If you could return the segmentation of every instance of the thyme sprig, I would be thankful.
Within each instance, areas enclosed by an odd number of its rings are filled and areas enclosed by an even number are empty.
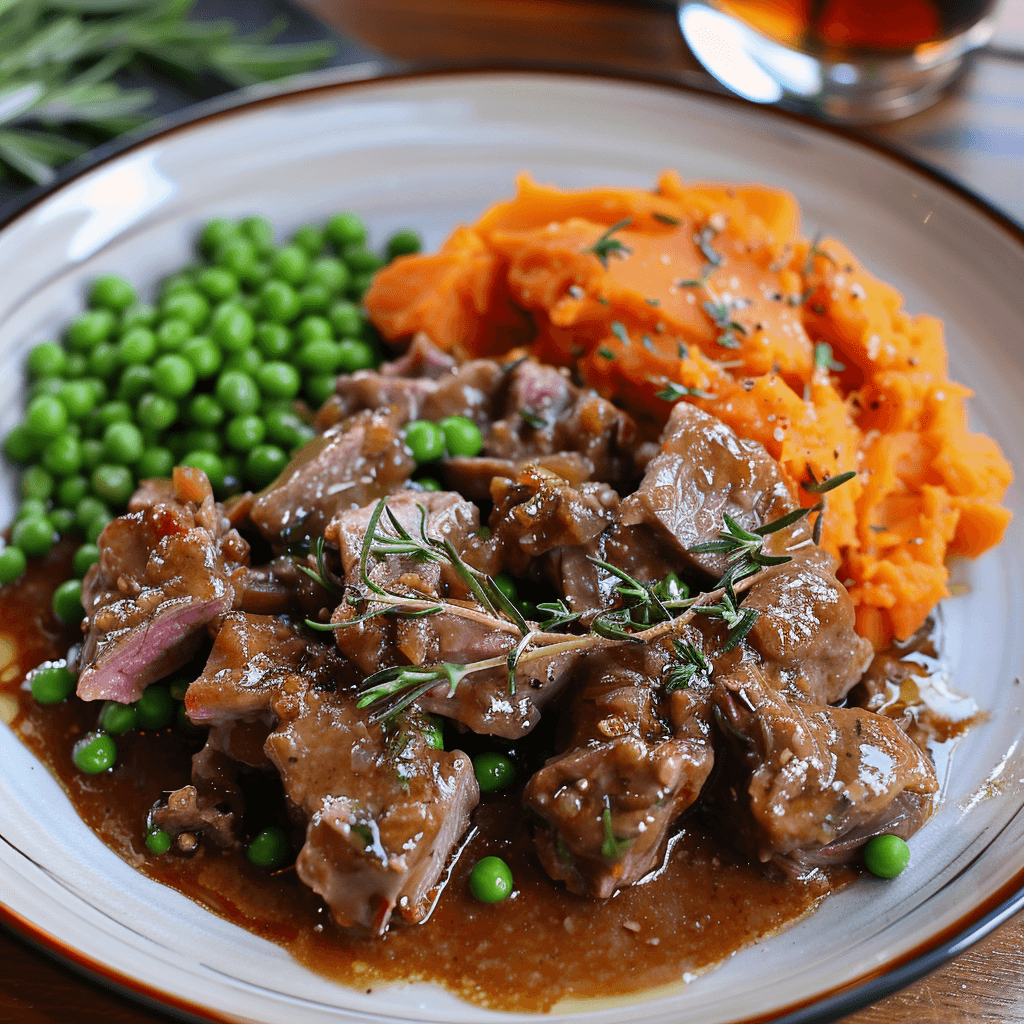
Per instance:
[[[627,246],[620,240],[612,237],[614,233],[632,224],[632,218],[625,218],[608,228],[597,240],[592,246],[584,249],[583,253],[593,253],[601,263],[604,269],[608,270],[608,258],[612,255],[622,258],[632,254],[632,249]]]

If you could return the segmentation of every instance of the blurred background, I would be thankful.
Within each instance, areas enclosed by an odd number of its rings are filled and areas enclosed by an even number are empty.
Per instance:
[[[56,170],[105,140],[236,88],[315,69],[372,62],[376,71],[421,64],[536,64],[586,68],[667,79],[718,91],[727,91],[700,63],[680,32],[681,9],[711,7],[735,11],[785,42],[789,22],[822,9],[821,0],[706,0],[681,4],[665,0],[296,0],[0,0],[0,215],[11,210],[33,185],[51,180]],[[829,0],[828,11],[838,4],[865,10],[878,3],[889,13],[875,22],[886,45],[899,45],[899,32],[912,32],[914,11],[948,8],[947,24],[985,17],[987,42],[964,60],[938,102],[907,118],[857,126],[856,130],[944,170],[1017,219],[1024,222],[1024,191],[1019,185],[1024,158],[1024,0],[1002,0],[992,17],[993,0]],[[843,113],[797,97],[790,88],[779,104],[840,121]],[[720,78],[742,90],[742,81],[701,53]],[[941,47],[933,41],[906,53],[916,62]],[[839,64],[838,78],[855,65]]]

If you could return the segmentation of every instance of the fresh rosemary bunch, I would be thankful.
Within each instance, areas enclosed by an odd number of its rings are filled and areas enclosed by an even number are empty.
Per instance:
[[[146,69],[182,81],[191,89],[202,91],[210,78],[234,88],[282,77],[318,66],[335,52],[332,43],[270,44],[285,26],[282,19],[253,35],[240,38],[236,24],[229,20],[205,22],[187,20],[196,0],[0,0],[0,175],[15,173],[38,183],[51,181],[56,167],[86,151],[92,144],[144,123],[156,96],[149,88],[130,88],[114,77],[124,70]]]

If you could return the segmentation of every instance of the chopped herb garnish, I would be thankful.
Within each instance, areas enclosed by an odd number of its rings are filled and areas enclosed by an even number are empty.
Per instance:
[[[578,300],[582,300],[586,295],[585,290],[578,285],[574,284],[569,286],[568,292],[571,297]]]
[[[814,356],[815,367],[836,372],[841,372],[846,369],[846,365],[838,362],[834,359],[832,347],[829,343],[820,342],[815,345]]]
[[[810,275],[814,270],[814,257],[819,256],[825,259],[836,267],[836,261],[827,251],[819,247],[819,243],[822,236],[822,232],[818,232],[815,236],[810,246],[803,270],[804,277]]]
[[[643,334],[641,341],[643,347],[652,352],[658,352],[657,348],[651,338],[648,334]]]
[[[682,223],[680,219],[660,212],[654,212],[652,215],[654,219],[668,226],[678,226]]]
[[[617,836],[613,831],[610,808],[606,806],[602,813],[602,821],[604,829],[604,838],[601,848],[602,855],[608,860],[618,860],[627,852],[634,840],[629,838]]]
[[[660,301],[656,298],[644,298],[645,303],[652,307],[656,308],[660,306]]]
[[[610,326],[611,332],[620,342],[623,346],[630,347],[631,343],[624,325],[618,321],[613,321]]]
[[[687,396],[705,399],[710,399],[715,396],[698,388],[689,387],[673,382],[668,382],[665,387],[656,393],[654,397],[671,402],[675,402]]]
[[[584,253],[591,253],[595,255],[605,269],[608,269],[608,257],[614,254],[620,258],[624,258],[632,253],[632,250],[619,240],[612,237],[614,233],[626,227],[632,223],[632,218],[625,218],[607,229],[592,246],[583,250]]]
[[[698,245],[706,260],[714,267],[718,267],[723,263],[723,258],[721,254],[715,250],[711,243],[717,233],[716,229],[709,224],[702,229],[699,233],[694,236],[694,242]]]
[[[614,361],[616,357],[614,352],[606,347],[600,347],[598,350],[598,354],[609,361]]]
[[[547,422],[545,418],[528,409],[522,409],[520,413],[521,418],[532,427],[536,429],[541,429],[547,426]]]

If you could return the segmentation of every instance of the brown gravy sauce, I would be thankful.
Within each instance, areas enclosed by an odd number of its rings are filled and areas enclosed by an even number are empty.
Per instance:
[[[23,683],[26,673],[43,661],[63,658],[78,634],[60,627],[49,609],[52,589],[69,576],[70,546],[65,543],[16,585],[0,589],[0,662],[0,700],[6,700],[11,727],[60,782],[81,817],[111,849],[144,874],[177,890],[223,918],[279,944],[311,970],[362,991],[414,979],[436,983],[475,1004],[508,1011],[544,1011],[588,999],[618,997],[684,981],[740,949],[806,916],[826,895],[857,877],[851,868],[794,880],[745,861],[696,816],[685,817],[662,869],[604,903],[579,897],[552,883],[540,867],[517,792],[485,796],[473,816],[472,830],[426,923],[414,927],[397,920],[383,939],[354,938],[337,928],[322,901],[298,881],[291,867],[270,874],[249,864],[242,853],[223,853],[201,843],[193,857],[149,854],[143,842],[146,813],[167,791],[189,783],[190,757],[204,740],[172,729],[117,736],[118,764],[103,776],[84,776],[70,761],[76,738],[96,727],[99,706],[72,699],[53,707],[40,706]],[[479,904],[469,893],[468,876],[474,863],[485,854],[499,854],[512,867],[515,895],[496,905]]]

